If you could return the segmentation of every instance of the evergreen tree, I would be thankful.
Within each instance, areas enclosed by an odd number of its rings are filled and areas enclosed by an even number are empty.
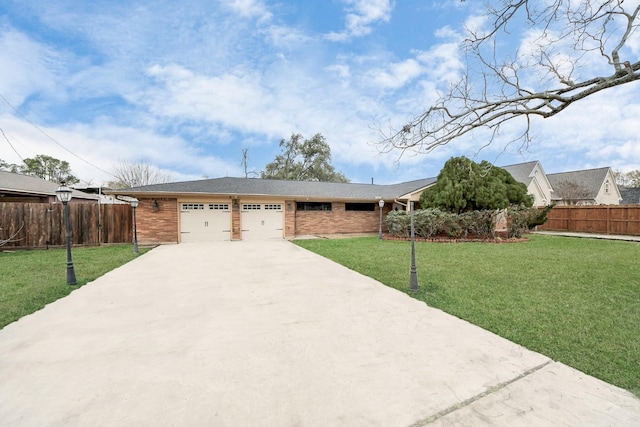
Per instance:
[[[456,157],[448,160],[438,175],[436,184],[423,192],[420,205],[424,208],[431,207],[458,213],[476,210],[495,209],[503,209],[511,205],[524,205],[530,207],[533,203],[531,196],[529,196],[525,185],[516,181],[507,171],[484,161],[479,164],[465,157]]]

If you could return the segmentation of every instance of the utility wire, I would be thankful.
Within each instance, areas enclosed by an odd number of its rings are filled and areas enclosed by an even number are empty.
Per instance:
[[[30,120],[15,107],[0,93],[0,98],[2,98],[16,113],[30,124],[47,138],[68,152],[72,155],[81,160],[87,164],[105,173],[114,178],[118,179],[118,177],[81,157],[66,147],[48,134],[38,126]]]
[[[11,142],[6,135],[3,129],[1,128],[0,127],[0,131],[5,139],[11,147],[13,150],[22,161],[24,164],[24,159],[19,153]]]

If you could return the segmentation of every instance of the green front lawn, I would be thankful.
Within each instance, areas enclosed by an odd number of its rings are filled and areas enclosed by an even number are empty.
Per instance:
[[[94,247],[73,248],[72,253],[75,271],[78,284],[74,286],[66,285],[66,249],[37,250],[27,251],[23,250],[12,252],[8,251],[0,252],[0,329],[26,315],[34,312],[42,308],[47,304],[67,295],[75,289],[122,265],[139,256],[133,253],[132,245],[119,245]],[[147,249],[140,248],[140,254],[144,253]]]
[[[420,289],[414,297],[429,305],[471,322],[537,352],[640,395],[640,244],[632,242],[531,235],[529,242],[496,244],[490,243],[416,243],[416,262]],[[408,294],[410,264],[410,242],[380,241],[376,238],[327,240],[299,240],[295,243]]]

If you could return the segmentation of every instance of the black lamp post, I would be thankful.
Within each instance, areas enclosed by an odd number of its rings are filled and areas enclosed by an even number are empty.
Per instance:
[[[68,203],[72,197],[72,189],[66,186],[64,181],[60,185],[56,190],[56,197],[63,203],[64,209],[65,230],[66,240],[67,261],[66,274],[66,285],[75,285],[77,282],[72,259],[70,234],[69,213]]]
[[[133,222],[134,220],[133,229],[134,233],[133,244],[133,249],[135,254],[139,253],[138,243],[137,236],[136,212],[136,208],[137,208],[139,201],[136,199],[134,199],[130,201],[130,205],[132,206],[133,210]]]
[[[411,256],[410,279],[410,284],[409,288],[411,292],[417,292],[419,287],[418,288],[418,283],[416,267],[415,260],[415,245],[414,214],[414,202],[412,201],[410,202],[411,224]]]
[[[378,202],[380,214],[379,215],[380,219],[379,220],[379,240],[382,240],[382,214],[385,203],[383,199],[380,199]]]

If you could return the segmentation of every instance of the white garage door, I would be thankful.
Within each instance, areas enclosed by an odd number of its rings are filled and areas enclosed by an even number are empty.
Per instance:
[[[276,203],[255,203],[251,204],[243,204],[241,213],[242,235],[242,240],[255,240],[283,238],[283,213],[282,204]]]
[[[180,222],[181,228],[181,242],[194,242],[230,240],[231,212],[229,203],[213,203],[190,202],[181,204]]]

